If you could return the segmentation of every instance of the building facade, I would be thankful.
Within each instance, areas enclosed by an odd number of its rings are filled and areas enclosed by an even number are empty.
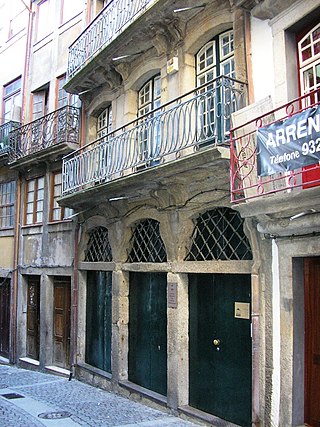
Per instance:
[[[13,275],[11,299],[14,304],[11,319],[3,321],[14,349],[0,354],[19,365],[68,373],[96,385],[150,403],[210,425],[283,426],[320,425],[318,360],[319,282],[319,162],[317,133],[320,129],[318,106],[320,47],[319,1],[313,1],[192,1],[148,0],[72,3],[47,1],[30,2],[29,30],[25,36],[28,49],[21,73],[24,86],[21,125],[10,131],[8,156],[1,171],[1,183],[11,174],[16,198],[14,226],[10,230],[12,258],[0,268],[6,282]],[[292,152],[278,151],[307,136],[312,136]],[[3,81],[3,118],[8,85],[14,79]],[[262,154],[263,131],[267,132],[265,152],[274,148],[269,157]],[[1,230],[1,249],[8,232]],[[303,164],[291,162],[302,157],[308,159]],[[45,17],[54,16],[49,26]]]

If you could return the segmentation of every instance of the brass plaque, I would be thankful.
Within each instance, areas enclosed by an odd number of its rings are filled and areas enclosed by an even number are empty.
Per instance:
[[[168,307],[171,308],[177,308],[177,283],[168,283]]]
[[[235,305],[234,316],[235,318],[244,319],[250,319],[250,303],[236,302],[235,301]]]

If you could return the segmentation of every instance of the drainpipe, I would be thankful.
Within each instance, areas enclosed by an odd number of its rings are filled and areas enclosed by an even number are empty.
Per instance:
[[[17,351],[17,309],[18,287],[18,271],[19,249],[20,223],[21,197],[21,178],[19,173],[17,181],[17,187],[16,210],[15,220],[14,235],[14,251],[13,264],[12,287],[12,294],[10,314],[11,320],[11,362],[16,363]]]

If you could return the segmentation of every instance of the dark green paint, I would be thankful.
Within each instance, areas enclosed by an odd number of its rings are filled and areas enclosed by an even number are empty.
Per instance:
[[[167,288],[166,290],[167,281],[165,273],[139,273],[135,272],[130,274],[130,292],[129,315],[129,380],[143,387],[163,395],[167,395]]]
[[[86,363],[111,373],[111,345],[112,323],[112,272],[98,271],[88,271],[87,276],[87,293],[86,316]]]
[[[190,319],[189,329],[190,337],[190,351],[189,368],[190,372],[189,393],[190,405],[194,407],[245,427],[251,426],[251,320],[234,318],[234,302],[251,302],[250,294],[251,284],[249,275],[207,274],[189,274],[189,297]],[[217,347],[213,343],[213,339],[219,339],[222,343]]]

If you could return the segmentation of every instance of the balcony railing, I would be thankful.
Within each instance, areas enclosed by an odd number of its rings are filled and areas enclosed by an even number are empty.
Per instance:
[[[101,182],[110,181],[146,168],[152,167],[164,162],[171,162],[184,155],[189,155],[202,146],[209,145],[229,144],[229,132],[231,112],[244,107],[246,100],[246,85],[239,81],[222,76],[210,83],[184,95],[124,126],[66,156],[63,161],[63,191],[64,195],[87,188]]]
[[[80,116],[79,109],[71,106],[65,106],[36,120],[18,128],[11,132],[9,136],[10,142],[9,163],[12,163],[22,158],[42,151],[58,144],[67,143],[78,143],[79,133],[79,126]]]
[[[320,132],[319,94],[313,91],[250,121],[238,127],[231,129],[231,188],[232,202],[237,203],[275,193],[287,194],[320,185],[320,165],[315,156],[314,164],[298,167],[292,170],[292,166],[300,163],[292,163],[292,159],[298,158],[301,163],[304,157],[312,152],[319,152],[318,160],[320,156],[320,138],[313,140],[310,132],[314,130]],[[284,130],[279,130],[276,139],[270,139],[269,145],[289,147],[283,149],[289,151],[282,155],[271,155],[270,159],[276,166],[281,163],[286,164],[287,170],[279,171],[266,176],[260,172],[260,177],[258,164],[261,160],[262,153],[257,141],[257,131],[267,126],[270,131],[273,129],[268,126],[272,124],[282,126]],[[305,118],[312,112],[317,114],[310,122]],[[296,140],[298,144],[293,153],[290,147]],[[273,133],[268,133],[268,138],[272,138]],[[299,115],[305,111],[305,116]],[[307,142],[302,141],[307,136]]]
[[[67,80],[70,80],[77,72],[81,70],[96,53],[109,44],[128,26],[135,20],[144,13],[144,11],[159,0],[111,0],[107,5],[70,47],[69,51],[67,75]]]
[[[0,126],[0,155],[9,151],[9,133],[20,126],[20,122],[10,121]]]

